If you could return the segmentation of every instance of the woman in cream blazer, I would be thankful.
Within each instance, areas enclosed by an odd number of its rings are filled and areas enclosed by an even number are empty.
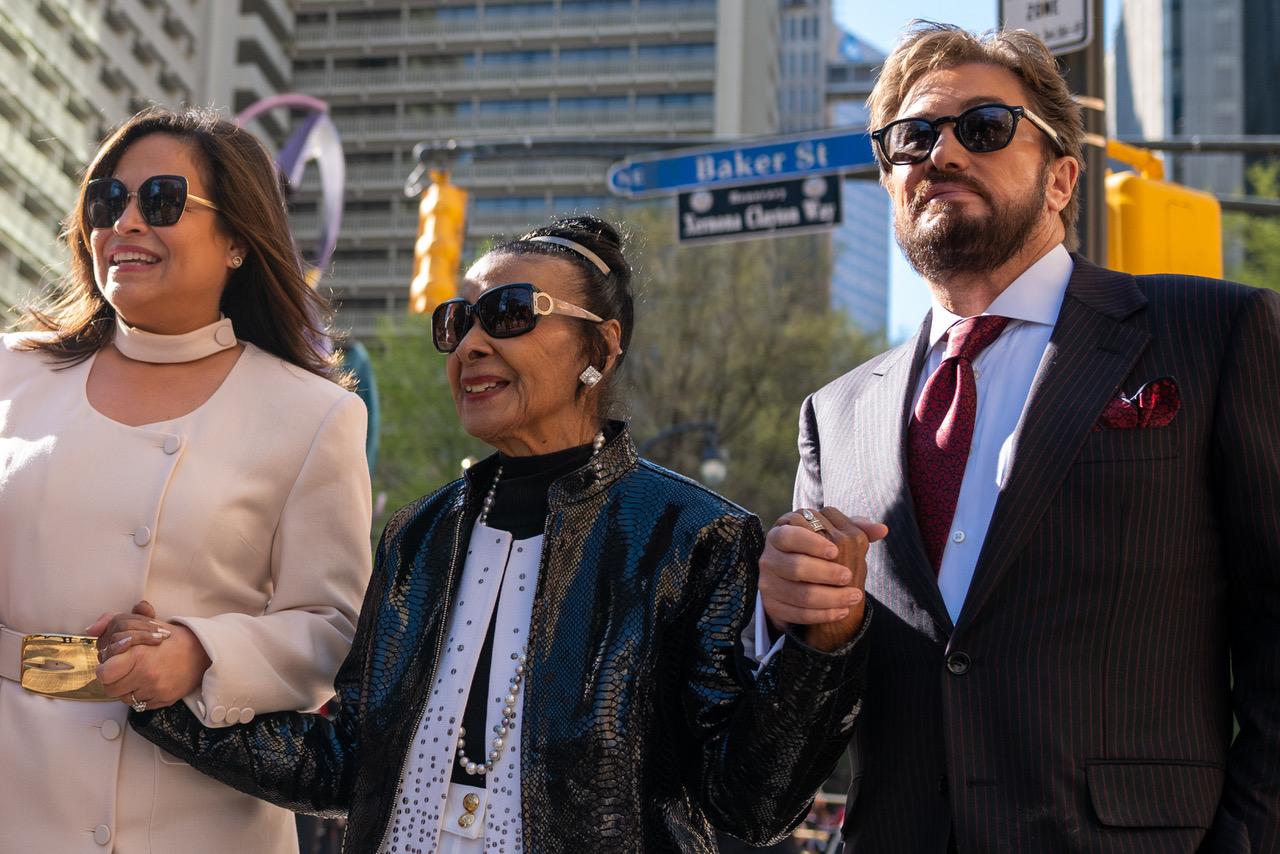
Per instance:
[[[325,376],[329,362],[313,346],[317,305],[291,249],[283,205],[268,154],[249,134],[208,114],[140,113],[108,139],[87,172],[79,210],[68,220],[73,262],[63,303],[41,316],[45,332],[4,335],[0,351],[0,668],[0,852],[182,852],[289,852],[298,850],[292,814],[215,783],[142,739],[125,724],[129,705],[184,703],[210,728],[232,725],[268,711],[316,709],[332,695],[332,678],[348,649],[369,571],[370,494],[364,451],[366,416],[361,399]],[[98,700],[69,699],[41,688],[65,674],[66,665],[41,658],[37,634],[77,636],[104,611],[127,612],[142,599],[159,615],[149,636],[115,646],[84,693],[106,695]],[[148,656],[182,654],[180,640],[196,653],[195,677],[180,695],[162,695],[185,668],[147,669]]]

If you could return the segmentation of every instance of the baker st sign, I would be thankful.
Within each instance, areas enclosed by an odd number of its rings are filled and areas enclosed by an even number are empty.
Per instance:
[[[641,154],[613,164],[608,173],[609,188],[617,195],[639,197],[698,189],[801,177],[822,173],[846,172],[875,165],[869,138],[863,130],[838,130],[756,140],[750,142]]]
[[[842,222],[841,179],[836,174],[681,193],[678,197],[678,236],[681,243],[701,243],[796,234],[830,230]]]

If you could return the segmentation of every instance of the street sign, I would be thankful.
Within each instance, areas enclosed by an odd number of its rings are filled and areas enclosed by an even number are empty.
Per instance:
[[[845,129],[759,140],[739,144],[676,150],[631,157],[612,165],[608,174],[609,189],[617,195],[636,197],[675,193],[682,190],[728,186],[773,179],[839,172],[875,164],[869,136],[862,130]]]
[[[842,222],[841,190],[842,181],[839,175],[830,174],[725,188],[707,189],[678,193],[678,238],[681,243],[701,243],[831,230]]]
[[[1092,5],[1097,0],[1001,0],[1000,18],[1002,27],[1006,29],[1025,29],[1039,36],[1056,56],[1083,50],[1094,39]]]

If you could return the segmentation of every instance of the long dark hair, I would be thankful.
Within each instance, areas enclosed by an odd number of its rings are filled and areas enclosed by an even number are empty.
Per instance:
[[[154,106],[134,115],[108,136],[85,171],[75,206],[64,221],[61,237],[70,250],[70,267],[47,306],[28,308],[24,319],[29,326],[55,333],[32,338],[26,346],[48,352],[56,362],[69,365],[83,362],[112,340],[116,313],[96,285],[89,227],[84,214],[84,196],[90,180],[111,176],[128,147],[145,136],[161,133],[186,141],[196,155],[210,200],[218,207],[217,226],[249,247],[241,267],[231,270],[221,298],[221,311],[233,321],[237,337],[308,371],[343,383],[335,361],[323,348],[332,314],[328,300],[309,286],[290,233],[286,208],[271,155],[256,137],[209,109],[190,109],[177,112]]]

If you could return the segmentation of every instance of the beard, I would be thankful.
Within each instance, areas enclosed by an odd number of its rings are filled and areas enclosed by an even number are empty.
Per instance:
[[[917,187],[905,216],[894,216],[895,238],[911,266],[928,281],[943,281],[957,275],[985,274],[1003,265],[1025,246],[1027,240],[1044,215],[1046,199],[1045,190],[1049,164],[1042,165],[1035,182],[1022,197],[1002,208],[996,207],[983,187],[969,175],[930,172]],[[986,201],[990,210],[987,214],[966,214],[962,205],[945,201],[934,204],[942,208],[929,223],[922,222],[927,203],[924,197],[933,183],[945,183],[963,186],[973,191]]]

